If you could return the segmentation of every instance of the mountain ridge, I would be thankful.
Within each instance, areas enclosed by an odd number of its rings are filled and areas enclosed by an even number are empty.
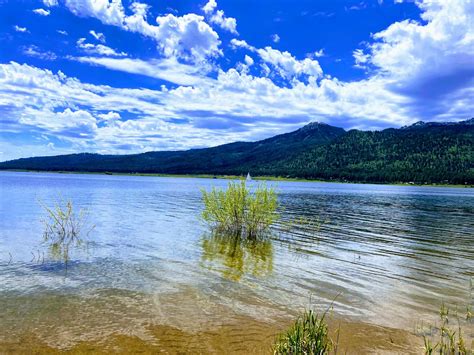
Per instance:
[[[0,163],[0,169],[14,169],[29,170],[140,173],[236,175],[243,175],[250,171],[252,175],[293,177],[301,178],[369,182],[465,183],[474,184],[474,118],[468,120],[455,122],[418,122],[413,125],[399,128],[389,128],[379,131],[346,130],[323,123],[312,122],[292,132],[282,134],[255,142],[234,142],[214,147],[193,149],[181,151],[152,151],[138,154],[116,155],[103,155],[91,153],[80,153],[55,156],[24,158]]]

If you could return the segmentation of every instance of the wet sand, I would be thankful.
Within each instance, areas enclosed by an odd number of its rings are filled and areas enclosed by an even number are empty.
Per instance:
[[[194,332],[185,331],[171,326],[150,326],[146,335],[140,337],[123,334],[116,334],[92,341],[82,341],[62,347],[61,344],[47,344],[34,334],[28,334],[0,343],[0,353],[11,354],[23,353],[50,354],[68,353],[73,354],[96,353],[138,353],[149,354],[153,353],[178,354],[272,354],[272,345],[278,333],[284,330],[291,324],[291,320],[286,322],[266,323],[245,317],[241,317],[214,329],[205,329]],[[337,334],[336,330],[339,329],[339,340],[336,351],[340,354],[422,354],[423,345],[422,338],[406,331],[366,324],[330,319],[329,323],[332,338],[336,340]]]

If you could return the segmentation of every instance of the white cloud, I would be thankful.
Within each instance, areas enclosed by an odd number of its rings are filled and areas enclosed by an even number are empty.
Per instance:
[[[68,34],[68,32],[64,30],[57,30],[57,34],[58,33],[62,35],[67,36]]]
[[[319,50],[312,53],[311,56],[313,56],[317,58],[322,57],[326,55],[324,50],[323,48]]]
[[[177,16],[170,14],[156,18],[156,25],[149,24],[146,20],[147,5],[132,2],[131,8],[134,14],[130,16],[126,15],[121,0],[110,1],[106,0],[65,0],[68,9],[78,16],[87,17],[95,17],[105,24],[117,26],[125,30],[138,33],[154,39],[162,53],[168,57],[174,56],[182,59],[199,62],[209,57],[214,57],[222,54],[219,48],[220,42],[218,34],[205,22],[203,17],[195,14],[188,14],[181,16]]]
[[[58,0],[43,0],[44,5],[50,7],[57,6],[58,4]]]
[[[121,0],[111,0],[113,1],[105,0],[65,0],[65,3],[71,12],[78,16],[85,17],[95,17],[105,24],[118,26],[122,26],[124,22],[125,16],[124,8],[123,8]]]
[[[345,82],[324,75],[316,58],[325,52],[318,51],[301,60],[290,53],[269,47],[257,48],[235,38],[230,41],[231,48],[249,51],[237,68],[216,71],[217,76],[207,77],[201,63],[207,58],[220,55],[219,37],[202,17],[194,14],[160,16],[155,26],[146,21],[148,6],[136,3],[130,5],[134,15],[120,15],[121,3],[103,1],[91,7],[75,5],[83,17],[88,12],[98,18],[111,16],[103,23],[113,23],[118,16],[120,28],[155,39],[159,48],[168,58],[148,61],[132,58],[85,56],[70,59],[88,64],[169,81],[180,86],[171,88],[149,89],[130,89],[88,84],[64,74],[15,63],[0,64],[0,108],[10,119],[1,125],[3,131],[15,132],[38,131],[42,134],[51,134],[74,146],[74,151],[119,152],[140,152],[145,150],[176,149],[213,145],[238,140],[251,140],[297,128],[310,121],[317,120],[340,126],[368,129],[409,124],[419,120],[456,120],[471,117],[474,110],[474,70],[471,63],[474,53],[473,15],[474,7],[468,0],[425,1],[415,3],[421,8],[423,23],[402,20],[375,34],[367,46],[352,52],[357,65],[371,66],[370,74],[365,80]],[[82,40],[77,46],[98,55],[98,47]],[[187,65],[178,62],[177,58],[192,58],[194,62]],[[261,67],[268,77],[253,75]],[[29,54],[40,53],[39,49],[32,47]],[[214,13],[217,6],[211,4],[209,13]]]
[[[151,7],[147,4],[136,2],[132,2],[132,5],[131,3],[130,8],[134,13],[135,14],[144,18],[148,17],[147,16],[148,9]]]
[[[50,10],[47,10],[40,8],[36,9],[34,9],[33,12],[37,14],[42,16],[46,16],[50,15]]]
[[[16,32],[19,32],[24,33],[28,32],[28,29],[25,27],[21,27],[17,25],[15,25],[14,28]]]
[[[262,65],[263,72],[267,75],[274,73],[285,79],[290,80],[306,76],[314,80],[322,76],[323,72],[319,63],[316,59],[306,58],[302,60],[298,60],[287,51],[283,51],[283,52],[268,46],[264,48],[257,48],[248,44],[245,40],[234,39],[230,40],[230,46],[235,49],[242,48],[257,53],[264,62]],[[269,64],[274,70],[273,72],[270,68]]]
[[[105,43],[106,41],[105,35],[103,33],[95,32],[94,30],[90,30],[89,33],[97,40],[102,43]]]
[[[96,54],[106,56],[122,57],[128,55],[124,52],[117,52],[113,49],[107,46],[100,44],[95,45],[97,44],[85,43],[86,39],[84,38],[80,38],[76,43],[76,44],[78,48],[83,50],[88,53],[92,54]]]
[[[214,24],[234,34],[238,34],[237,29],[237,22],[235,18],[230,17],[226,17],[223,10],[217,10],[217,2],[214,0],[209,0],[206,4],[202,9],[209,18],[210,23]]]
[[[364,52],[362,49],[357,49],[353,51],[353,55],[355,62],[355,67],[360,68],[366,68],[366,64],[367,64],[370,58],[370,55],[365,53]]]
[[[286,51],[282,52],[267,46],[262,49],[257,49],[257,53],[260,55],[261,59],[267,63],[272,65],[281,76],[287,79],[292,79],[293,77],[297,77],[301,75],[305,75],[316,78],[320,77],[322,74],[322,70],[318,61],[308,58],[302,60],[298,60]]]
[[[279,43],[280,41],[280,36],[277,34],[273,34],[271,37],[273,42],[275,43]]]
[[[41,51],[38,47],[34,45],[29,45],[31,46],[28,46],[23,49],[23,53],[28,56],[35,57],[45,60],[56,60],[58,56],[54,53],[50,51]]]
[[[394,23],[383,31],[374,34],[374,42],[368,45],[369,53],[368,62],[376,67],[380,75],[386,76],[391,79],[390,89],[408,96],[415,100],[414,104],[421,106],[432,100],[439,110],[443,110],[440,99],[451,97],[451,105],[456,105],[454,99],[458,96],[464,97],[472,90],[474,81],[474,68],[473,64],[474,52],[474,2],[467,0],[426,0],[416,2],[422,11],[421,16],[425,23],[420,23],[408,20]]]
[[[205,22],[203,17],[193,14],[189,14],[179,17],[170,14],[157,18],[158,27],[155,33],[155,37],[158,41],[158,46],[168,58],[174,56],[185,59],[201,61],[208,57],[214,57],[222,54],[219,48],[219,37],[215,31]]]
[[[81,62],[105,67],[109,69],[135,74],[148,76],[154,78],[165,80],[178,85],[194,85],[206,81],[206,78],[201,76],[202,71],[199,67],[179,63],[174,59],[166,59],[150,61],[145,61],[137,59],[125,58],[120,59],[116,58],[81,57],[80,57],[71,59]]]
[[[92,116],[89,112],[82,110],[72,110],[68,107],[61,112],[56,112],[47,110],[40,110],[29,107],[26,107],[18,122],[24,125],[31,125],[47,131],[51,133],[64,135],[67,138],[93,138],[97,132],[96,118]]]
[[[253,58],[249,57],[251,56],[245,55],[244,60],[247,66],[250,66],[254,64],[254,62]]]
[[[384,90],[384,81],[369,81],[349,84],[323,78],[320,85],[299,83],[290,88],[276,86],[270,78],[261,78],[238,72],[234,69],[219,72],[217,78],[203,80],[199,85],[179,87],[171,90],[123,89],[87,84],[58,72],[57,74],[30,66],[11,63],[0,65],[0,107],[11,107],[9,116],[17,122],[6,128],[12,131],[24,131],[27,124],[29,130],[38,127],[43,134],[49,132],[75,146],[76,151],[119,152],[123,150],[136,152],[153,149],[180,149],[218,144],[241,139],[251,140],[294,129],[309,121],[316,120],[337,123],[337,118],[352,126],[370,125],[374,126],[397,122],[401,124],[411,123],[412,118],[404,110],[403,99]],[[135,116],[132,120],[117,119],[110,125],[98,125],[110,111],[120,114],[126,112]],[[63,122],[68,119],[74,122],[69,124]],[[220,134],[216,136],[215,129],[220,129]],[[52,114],[55,119],[47,121]],[[373,118],[371,123],[366,117]]]
[[[233,38],[230,42],[231,47],[235,49],[238,48],[243,48],[252,51],[256,51],[256,48],[248,44],[245,40],[241,40]]]
[[[214,0],[209,0],[206,4],[202,9],[206,14],[210,14],[214,12],[214,11],[217,7],[217,2]]]
[[[121,117],[119,113],[112,111],[107,112],[109,113],[103,114],[99,114],[98,117],[102,120],[107,121],[120,119]]]

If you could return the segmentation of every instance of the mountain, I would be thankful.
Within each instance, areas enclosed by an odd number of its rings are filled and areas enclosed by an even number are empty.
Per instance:
[[[453,123],[419,123],[399,129],[386,129],[382,131],[364,131],[352,130],[334,140],[329,144],[322,147],[316,147],[308,150],[293,159],[278,163],[279,167],[290,175],[297,175],[301,177],[344,180],[353,181],[377,182],[460,183],[474,184],[474,119]]]
[[[257,142],[238,142],[222,145],[217,147],[182,151],[172,151],[152,152],[130,155],[102,155],[85,153],[48,157],[41,157],[21,159],[0,163],[0,169],[25,169],[30,170],[67,171],[122,172],[155,173],[188,174],[208,173],[213,174],[243,174],[271,161],[280,161],[290,156],[295,156],[304,152],[310,147],[315,147],[326,144],[341,135],[346,134],[344,129],[320,123],[312,123],[293,132],[280,135]]]
[[[335,180],[373,182],[462,183],[474,184],[474,118],[466,121],[443,123],[419,123],[397,129],[391,128],[379,131],[346,130],[321,123],[311,123],[293,132],[254,142],[237,142],[211,148],[195,149],[184,151],[167,151],[128,155],[102,155],[85,153],[50,157],[42,157],[19,159],[0,163],[0,169],[17,169],[51,171],[127,172],[134,173],[144,173],[245,175],[248,171],[253,175],[296,177]]]

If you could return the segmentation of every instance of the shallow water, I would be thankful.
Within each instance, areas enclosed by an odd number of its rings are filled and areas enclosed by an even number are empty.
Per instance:
[[[186,350],[222,352],[220,349],[255,352],[260,339],[270,339],[300,311],[309,306],[323,311],[334,301],[334,318],[350,324],[349,329],[393,329],[386,332],[404,332],[404,340],[419,322],[434,320],[441,303],[463,306],[472,301],[468,283],[474,275],[474,189],[455,188],[292,182],[272,182],[279,193],[282,210],[282,222],[275,227],[272,239],[263,243],[230,242],[208,234],[207,227],[198,220],[201,209],[200,189],[227,185],[225,180],[207,179],[2,172],[0,176],[0,343],[7,344],[6,350],[24,349],[25,344],[43,344],[50,349],[63,349],[78,346],[103,346],[108,339],[119,337],[114,346],[130,346],[130,340],[174,352]],[[41,220],[46,216],[41,204],[52,205],[59,197],[74,200],[75,207],[89,209],[88,221],[96,227],[89,233],[87,248],[73,249],[68,265],[51,258],[43,241]],[[227,344],[204,349],[200,340],[208,334],[210,344]],[[249,343],[250,348],[231,347],[226,342]],[[304,222],[296,225],[288,223],[304,216]],[[324,222],[319,230],[314,229],[318,222]]]

